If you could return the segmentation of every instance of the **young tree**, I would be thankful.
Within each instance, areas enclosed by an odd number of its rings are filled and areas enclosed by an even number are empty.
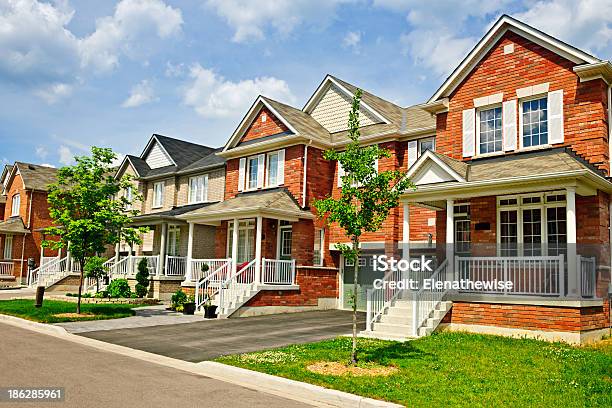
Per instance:
[[[81,298],[83,281],[83,272],[88,258],[105,251],[107,245],[119,243],[123,235],[135,239],[147,229],[127,227],[131,217],[139,213],[124,195],[119,193],[131,186],[131,178],[127,175],[118,180],[114,176],[115,170],[112,164],[116,157],[110,148],[91,147],[91,156],[75,157],[76,165],[63,167],[58,170],[56,183],[51,185],[48,196],[49,210],[54,225],[46,229],[47,234],[60,237],[58,241],[45,241],[43,245],[56,249],[67,247],[69,242],[71,255],[80,265],[80,281],[78,293],[77,313],[80,313]],[[134,195],[132,202],[141,200],[140,196]]]
[[[364,232],[373,232],[379,230],[389,214],[390,210],[398,206],[400,194],[413,185],[404,172],[397,170],[390,170],[378,172],[375,165],[378,159],[390,157],[390,152],[375,145],[361,146],[359,140],[360,135],[359,110],[362,92],[359,88],[354,95],[348,122],[348,134],[351,141],[344,152],[332,150],[324,152],[324,159],[337,161],[344,171],[341,181],[341,196],[337,199],[330,197],[320,200],[315,200],[314,205],[320,217],[326,219],[328,223],[338,223],[350,240],[351,245],[336,243],[336,248],[340,250],[346,259],[354,261],[354,277],[353,290],[350,296],[353,315],[351,364],[357,363],[357,290],[359,270],[360,238]]]
[[[84,277],[94,278],[96,281],[96,293],[99,292],[99,280],[107,275],[107,268],[104,264],[106,259],[98,256],[94,256],[87,259],[84,269]]]

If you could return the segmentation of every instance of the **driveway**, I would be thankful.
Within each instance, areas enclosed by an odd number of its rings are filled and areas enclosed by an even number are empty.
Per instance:
[[[307,407],[301,403],[199,375],[106,351],[96,349],[62,339],[0,323],[0,384],[4,387],[64,387],[65,401],[56,404],[34,403],[0,403],[0,406],[31,407],[45,406],[106,408],[113,407],[147,408],[152,407],[260,407],[264,408]]]
[[[214,359],[222,355],[244,353],[294,344],[314,342],[352,333],[352,315],[350,311],[330,310],[298,313],[282,314],[243,318],[204,320],[197,322],[172,325],[83,332],[79,335],[150,352],[186,361],[195,362]],[[365,314],[359,314],[359,330],[365,329]]]

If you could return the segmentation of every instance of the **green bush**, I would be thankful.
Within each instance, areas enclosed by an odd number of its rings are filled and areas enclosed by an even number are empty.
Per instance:
[[[182,310],[182,306],[186,301],[187,303],[187,295],[180,289],[179,289],[172,295],[171,300],[171,307],[178,311],[180,307]]]
[[[108,293],[105,289],[104,291],[97,292],[94,296],[96,298],[104,298],[108,297]]]
[[[131,290],[128,283],[127,279],[114,279],[109,285],[107,289],[108,296],[112,298],[129,298],[131,295]]]
[[[135,277],[137,282],[135,286],[135,290],[137,297],[144,297],[147,295],[149,288],[149,279],[148,262],[146,258],[142,258],[138,264],[138,271]]]

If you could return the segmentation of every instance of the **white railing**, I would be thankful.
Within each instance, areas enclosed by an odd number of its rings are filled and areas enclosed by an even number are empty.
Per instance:
[[[399,282],[404,277],[402,271],[397,268],[387,273],[383,278],[382,287],[380,288],[367,289],[366,292],[367,303],[366,308],[366,330],[373,330],[373,324],[380,319],[380,318],[399,296],[402,290],[397,287],[397,285],[385,285],[385,282]]]
[[[412,314],[413,335],[418,337],[418,330],[434,311],[443,299],[448,290],[445,287],[439,288],[435,285],[431,285],[427,286],[423,285],[414,296]],[[430,278],[432,282],[437,281],[447,282],[451,278],[448,266],[448,260],[445,260],[433,273]]]
[[[58,258],[28,272],[28,286],[39,285],[47,286],[71,271],[68,270],[67,256],[63,258]]]
[[[11,276],[13,275],[13,269],[14,265],[13,261],[4,261],[0,262],[0,275]]]
[[[262,258],[262,284],[285,285],[291,285],[295,284],[295,260],[278,260]]]
[[[455,272],[456,280],[465,280],[491,282],[500,281],[509,281],[513,284],[511,289],[506,288],[502,290],[494,287],[488,287],[480,289],[472,288],[461,292],[518,295],[564,296],[565,292],[564,283],[564,254],[556,256],[514,257],[455,257]]]
[[[232,261],[229,259],[191,259],[192,275],[193,280],[197,281],[201,279],[210,273],[220,268],[229,261]],[[205,263],[209,268],[205,275],[202,272],[202,267]],[[222,276],[221,281],[225,280],[229,276]]]
[[[218,268],[210,271],[202,278],[197,280],[195,290],[195,296],[196,308],[198,308],[208,300],[206,299],[212,299],[219,293],[220,282],[224,282],[230,276],[232,269],[232,263],[231,259],[227,259],[225,263]]]
[[[185,276],[186,273],[187,259],[186,257],[174,256],[167,255],[165,263],[165,276]]]
[[[42,266],[59,258],[58,256],[43,256],[41,260],[41,266]]]
[[[579,255],[577,257],[577,270],[581,277],[581,291],[583,297],[595,297],[596,293],[596,257],[587,257]]]
[[[151,256],[132,256],[132,269],[131,274],[135,275],[138,271],[138,266],[141,260],[145,259],[147,262],[147,268],[150,276],[153,276],[157,274],[159,262],[159,255],[155,255]]]
[[[159,263],[159,255],[154,255],[150,256],[128,256],[120,258],[116,263],[113,257],[104,264],[109,264],[109,273],[112,275],[135,275],[138,270],[138,264],[143,259],[147,259],[147,266],[150,276],[153,276],[157,274]]]
[[[219,289],[219,308],[223,311],[227,311],[236,300],[249,289],[253,286],[256,280],[257,270],[257,263],[255,258],[234,274],[229,277],[226,281],[222,283]]]

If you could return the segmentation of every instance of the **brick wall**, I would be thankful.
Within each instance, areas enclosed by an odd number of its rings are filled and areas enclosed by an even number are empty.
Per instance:
[[[437,115],[437,151],[462,160],[462,110],[475,107],[472,99],[503,92],[503,101],[517,99],[516,89],[548,82],[550,91],[564,89],[565,142],[561,145],[569,146],[592,163],[605,170],[609,171],[609,154],[607,140],[607,106],[606,87],[602,80],[597,80],[581,83],[572,70],[574,64],[550,51],[511,32],[507,32],[492,49],[477,65],[471,73],[451,95],[448,113]],[[504,55],[503,47],[508,44],[514,44],[514,53]]]
[[[248,302],[245,306],[249,307],[266,306],[317,306],[319,298],[338,298],[338,271],[334,269],[298,268],[296,274],[296,281],[300,288],[298,291],[275,291],[271,290],[261,291]]]
[[[244,142],[288,131],[288,128],[267,109],[268,108],[263,107],[245,133],[240,142]],[[266,118],[265,122],[261,120],[264,114]]]
[[[443,323],[451,323],[492,326],[534,330],[574,332],[602,329],[606,328],[609,321],[608,304],[606,299],[603,306],[580,308],[530,305],[515,305],[487,303],[454,302],[451,310],[444,318]]]

